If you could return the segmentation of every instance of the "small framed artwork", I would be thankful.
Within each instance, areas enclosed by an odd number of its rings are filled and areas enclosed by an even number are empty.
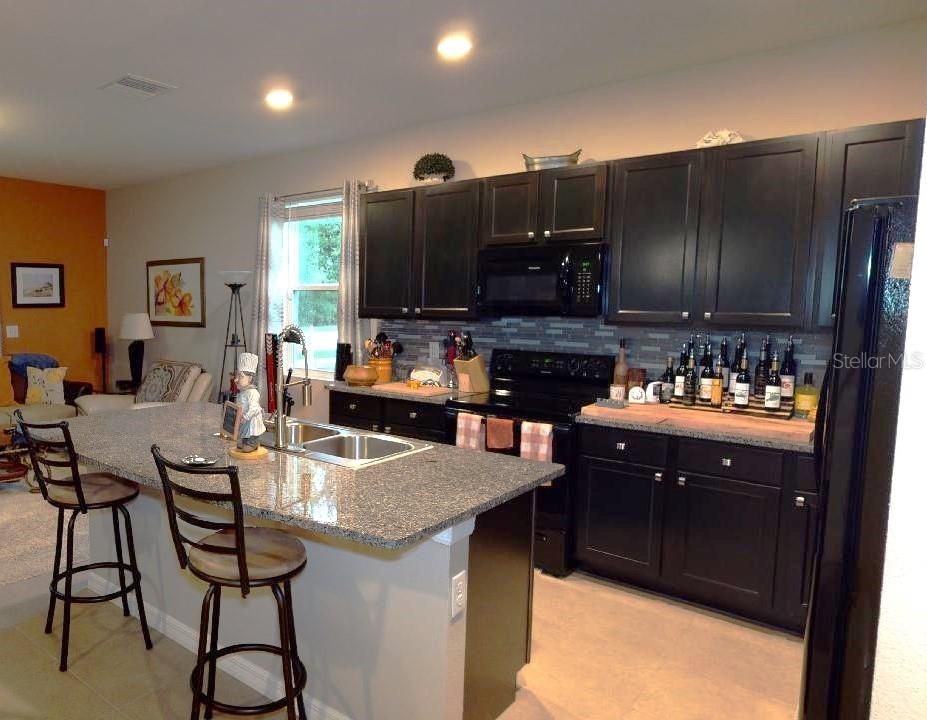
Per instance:
[[[50,307],[55,308],[65,307],[64,267],[62,264],[27,263],[11,263],[12,306],[16,308]]]
[[[238,440],[238,437],[242,414],[242,408],[236,402],[228,401],[223,404],[222,426],[220,430],[220,436],[233,440]]]
[[[149,317],[152,325],[161,326],[180,326],[205,327],[205,315],[204,258],[186,258],[147,262],[147,300]]]

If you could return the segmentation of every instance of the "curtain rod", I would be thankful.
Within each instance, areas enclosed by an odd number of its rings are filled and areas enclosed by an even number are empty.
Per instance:
[[[293,198],[316,195],[319,196],[323,196],[327,194],[339,194],[343,192],[343,187],[335,187],[326,189],[296,193],[275,196],[275,200],[285,200]],[[359,183],[364,187],[369,187],[369,182],[363,182]]]

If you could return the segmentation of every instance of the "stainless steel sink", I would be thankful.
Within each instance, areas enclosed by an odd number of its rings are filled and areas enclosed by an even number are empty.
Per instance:
[[[346,432],[337,435],[304,443],[303,447],[313,459],[349,467],[356,467],[425,449],[428,446],[419,448],[407,441],[379,436]]]
[[[316,424],[296,422],[288,422],[285,430],[288,449],[292,451],[299,452],[306,443],[339,435],[338,429]],[[276,438],[273,423],[267,425],[268,429],[261,438],[261,444],[273,448],[276,442]]]

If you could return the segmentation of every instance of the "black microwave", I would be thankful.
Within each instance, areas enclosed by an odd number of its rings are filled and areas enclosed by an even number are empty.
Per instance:
[[[570,245],[550,245],[528,248],[490,248],[479,251],[478,307],[480,314],[494,316],[549,315],[592,317],[600,315],[605,261],[605,246],[600,244],[574,244]]]

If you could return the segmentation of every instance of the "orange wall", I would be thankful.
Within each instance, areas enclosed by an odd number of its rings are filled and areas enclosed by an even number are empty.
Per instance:
[[[92,336],[93,328],[107,326],[106,252],[103,243],[106,233],[105,192],[98,190],[0,177],[0,314],[4,331],[3,348],[5,354],[21,352],[42,352],[56,357],[61,365],[69,367],[68,379],[92,381],[96,388],[101,388],[100,359],[93,353]],[[12,262],[37,262],[64,264],[65,308],[12,308],[10,266]],[[19,325],[19,338],[6,338],[6,325]]]

